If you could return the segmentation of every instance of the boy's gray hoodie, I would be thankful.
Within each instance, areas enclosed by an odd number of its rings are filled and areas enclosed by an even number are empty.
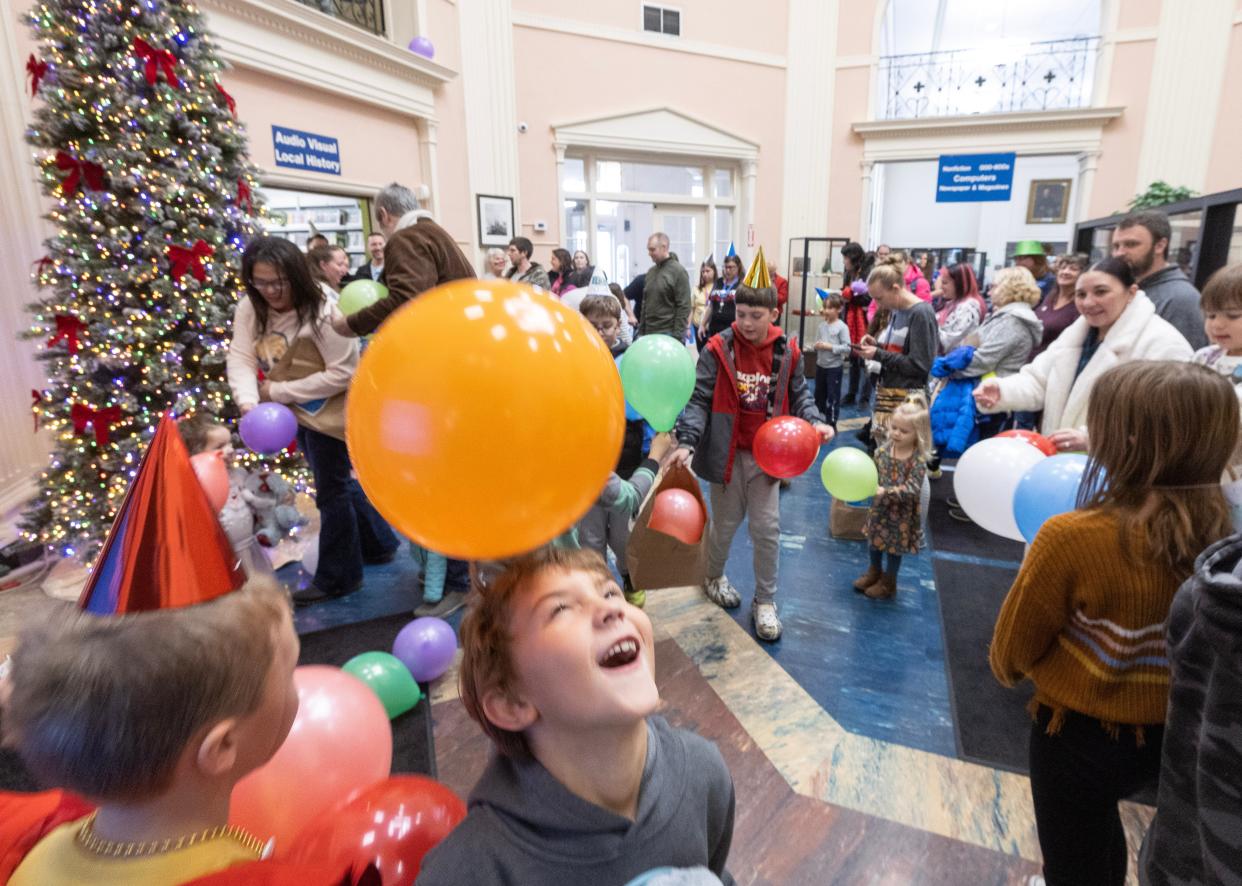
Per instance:
[[[635,822],[574,795],[535,760],[516,760],[495,754],[471,794],[467,818],[423,860],[417,886],[476,884],[483,886],[622,886],[641,874],[660,867],[687,868],[706,865],[728,885],[734,882],[725,869],[733,829],[734,797],[732,779],[716,747],[699,736],[671,727],[661,716],[648,717],[648,747]]]
[[[1242,535],[1234,535],[1208,548],[1197,560],[1195,571],[1176,594],[1168,619],[1167,644],[1171,676],[1169,707],[1164,734],[1156,816],[1148,832],[1139,857],[1140,882],[1148,886],[1169,886],[1187,884],[1242,884],[1242,740],[1242,549]]]

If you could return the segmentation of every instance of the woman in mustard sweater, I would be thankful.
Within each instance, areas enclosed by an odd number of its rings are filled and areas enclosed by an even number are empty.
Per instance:
[[[989,658],[996,678],[1008,687],[1029,676],[1035,687],[1029,757],[1032,794],[1047,883],[1108,886],[1126,881],[1126,842],[1116,803],[1157,778],[1169,686],[1164,627],[1174,593],[1191,573],[1198,553],[1233,531],[1219,481],[1238,441],[1239,406],[1231,385],[1223,378],[1191,363],[1131,362],[1107,371],[1091,391],[1087,432],[1093,448],[1076,511],[1050,518],[1040,530],[1000,611]]]

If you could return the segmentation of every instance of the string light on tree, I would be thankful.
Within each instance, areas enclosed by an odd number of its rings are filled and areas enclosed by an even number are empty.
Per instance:
[[[34,105],[27,135],[56,230],[45,244],[46,256],[32,257],[37,296],[26,337],[38,341],[49,379],[46,389],[31,392],[35,420],[50,431],[53,450],[39,480],[40,494],[26,514],[25,531],[68,555],[93,552],[103,537],[164,411],[206,410],[226,418],[235,418],[224,370],[232,312],[238,296],[241,248],[259,230],[258,173],[247,157],[246,136],[220,80],[224,67],[196,6],[187,0],[42,0],[25,15],[39,46],[25,63]]]

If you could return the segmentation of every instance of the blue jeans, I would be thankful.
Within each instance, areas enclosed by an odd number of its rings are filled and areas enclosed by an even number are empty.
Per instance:
[[[824,417],[827,423],[835,429],[838,420],[844,367],[840,366],[829,368],[816,366],[814,398],[817,408]]]
[[[351,465],[346,444],[334,437],[300,426],[297,433],[298,445],[308,459],[316,487],[316,502],[320,513],[319,564],[313,583],[320,590],[330,593],[344,593],[354,589],[362,580],[364,559],[382,559],[393,553],[400,544],[396,535],[371,504],[357,481],[351,474]]]

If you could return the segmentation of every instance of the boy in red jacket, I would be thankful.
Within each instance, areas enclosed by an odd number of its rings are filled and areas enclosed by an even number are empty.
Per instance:
[[[711,600],[726,609],[739,606],[742,598],[723,573],[732,539],[743,518],[747,518],[754,552],[755,590],[751,613],[757,637],[771,642],[780,638],[781,626],[775,603],[779,548],[779,481],[760,470],[750,450],[757,429],[770,418],[789,413],[813,423],[824,441],[832,440],[833,432],[816,410],[803,375],[801,352],[774,324],[777,316],[777,295],[763,274],[753,267],[745,283],[736,290],[736,319],[730,328],[711,338],[700,355],[694,392],[674,431],[680,446],[671,458],[682,465],[689,462],[697,475],[710,482],[712,518],[704,591]]]

